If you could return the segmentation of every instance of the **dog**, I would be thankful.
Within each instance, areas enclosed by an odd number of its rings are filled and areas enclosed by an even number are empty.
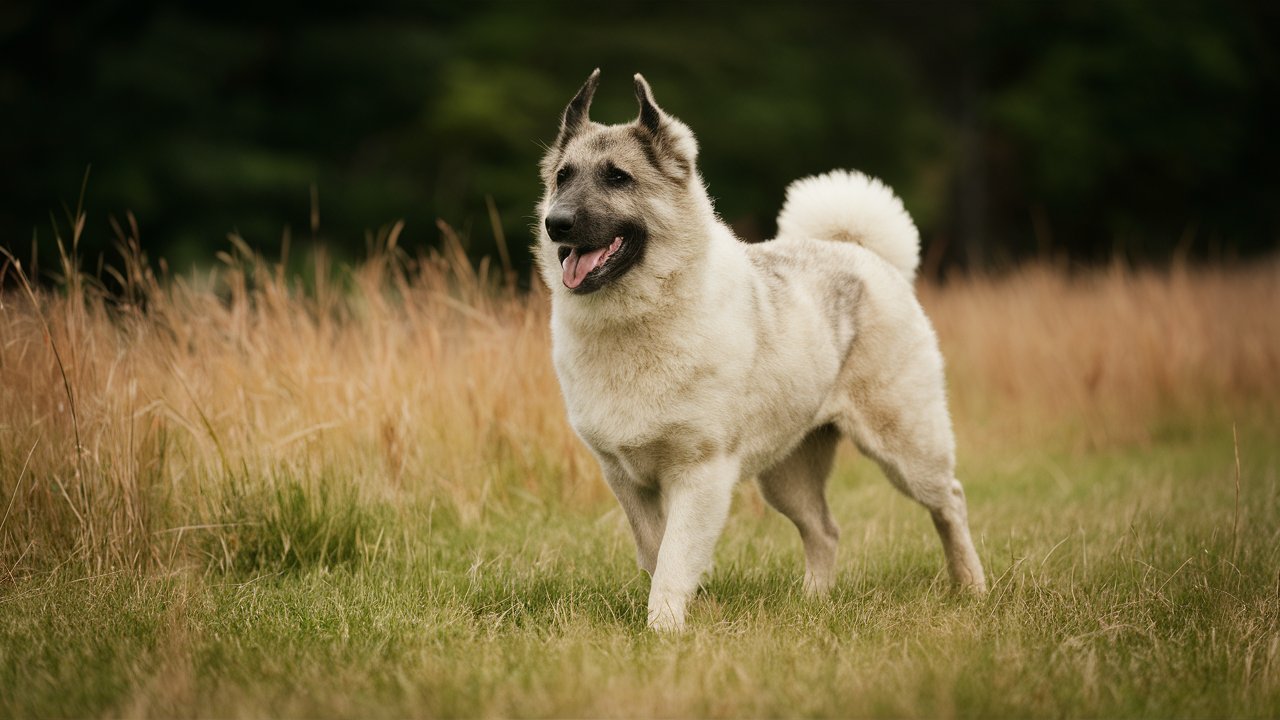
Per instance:
[[[964,492],[954,473],[954,438],[946,400],[943,362],[934,332],[914,293],[913,277],[919,262],[919,234],[899,199],[882,183],[857,172],[837,171],[796,181],[789,186],[774,241],[745,244],[718,218],[697,168],[698,145],[689,127],[660,108],[643,76],[633,76],[640,114],[632,123],[606,126],[589,120],[589,108],[600,79],[597,68],[563,111],[558,135],[540,164],[545,191],[539,206],[535,252],[539,272],[550,291],[553,360],[572,427],[593,452],[633,531],[639,567],[651,575],[647,625],[662,632],[683,629],[687,605],[709,566],[739,480],[755,477],[765,500],[798,527],[805,553],[804,590],[813,596],[828,592],[834,584],[838,530],[826,503],[825,488],[838,441],[846,436],[880,467],[894,486],[930,510],[954,585],[972,591],[985,591],[984,572],[970,536]]]

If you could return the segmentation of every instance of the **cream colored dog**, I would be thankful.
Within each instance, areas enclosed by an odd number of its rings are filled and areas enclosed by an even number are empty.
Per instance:
[[[963,490],[954,476],[954,440],[946,402],[942,360],[934,332],[914,294],[912,281],[918,261],[918,233],[898,198],[882,183],[859,173],[838,171],[793,182],[778,220],[779,238],[762,244],[744,244],[718,219],[696,168],[697,145],[689,128],[660,109],[641,75],[634,76],[640,116],[630,124],[606,126],[589,121],[588,109],[600,76],[597,69],[564,111],[559,135],[541,165],[545,186],[537,251],[541,272],[551,292],[554,361],[572,425],[597,458],[634,531],[639,566],[652,575],[647,622],[658,630],[679,630],[726,520],[735,483],[756,476],[764,498],[798,527],[806,552],[805,590],[827,592],[834,583],[838,532],[825,501],[825,487],[837,442],[846,435],[881,467],[895,487],[928,508],[941,539],[951,578],[960,587],[980,591],[985,587],[983,570],[970,537]]]

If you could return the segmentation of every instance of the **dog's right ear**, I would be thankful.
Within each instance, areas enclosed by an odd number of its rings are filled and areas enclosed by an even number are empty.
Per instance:
[[[556,141],[556,147],[561,148],[574,136],[589,123],[589,108],[597,87],[601,69],[596,68],[565,109],[563,113],[559,134]]]
[[[635,73],[634,78],[636,98],[640,109],[637,123],[654,135],[658,134],[661,130],[664,113],[657,105],[653,97],[651,88],[641,74]]]

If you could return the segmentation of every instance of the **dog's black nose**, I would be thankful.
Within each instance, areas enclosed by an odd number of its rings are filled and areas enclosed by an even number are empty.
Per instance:
[[[573,213],[562,211],[553,211],[546,216],[545,225],[548,233],[551,239],[557,242],[564,241],[573,227],[575,222],[575,217]]]

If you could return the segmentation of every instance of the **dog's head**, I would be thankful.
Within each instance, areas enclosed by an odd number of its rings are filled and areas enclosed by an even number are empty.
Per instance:
[[[673,243],[684,234],[681,224],[694,223],[706,198],[695,168],[697,149],[693,134],[684,124],[665,113],[655,102],[649,86],[640,74],[634,76],[639,115],[632,123],[608,126],[589,120],[589,108],[600,77],[596,69],[563,112],[559,133],[540,164],[545,193],[539,208],[537,255],[544,279],[553,291],[584,295],[605,291],[614,293],[636,283],[635,275],[669,272],[664,266],[679,261],[679,248],[658,246]],[[661,253],[664,260],[655,260],[655,253]]]

